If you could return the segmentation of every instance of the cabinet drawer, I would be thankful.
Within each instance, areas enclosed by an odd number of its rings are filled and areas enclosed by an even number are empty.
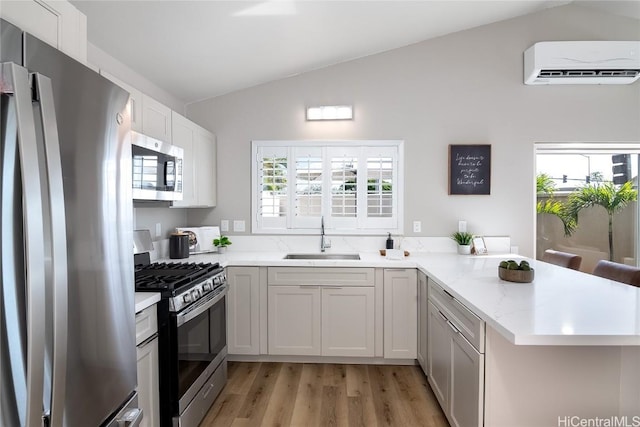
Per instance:
[[[157,323],[156,306],[155,304],[136,314],[136,345],[138,345],[150,337],[157,332]]]
[[[374,268],[350,268],[304,267],[270,267],[268,270],[268,285],[301,286],[307,285],[324,286],[374,286],[375,280]]]
[[[446,314],[448,319],[459,329],[462,334],[480,353],[484,353],[485,338],[484,337],[486,323],[436,283],[429,279],[429,299],[433,302],[435,306]]]

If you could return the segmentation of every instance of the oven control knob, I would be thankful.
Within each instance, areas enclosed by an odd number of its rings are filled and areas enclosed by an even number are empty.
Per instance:
[[[198,299],[200,295],[199,294],[199,289],[195,289],[191,291],[193,301],[197,300]]]
[[[191,295],[188,293],[187,293],[183,295],[183,302],[186,303],[190,303],[191,301]]]
[[[203,287],[203,291],[208,292],[212,290],[212,283],[208,281],[209,282],[204,283]]]

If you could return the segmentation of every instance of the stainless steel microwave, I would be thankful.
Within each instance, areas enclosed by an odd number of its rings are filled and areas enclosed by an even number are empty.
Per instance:
[[[132,164],[133,200],[151,200],[168,201],[183,200],[183,149],[165,142],[132,131]]]

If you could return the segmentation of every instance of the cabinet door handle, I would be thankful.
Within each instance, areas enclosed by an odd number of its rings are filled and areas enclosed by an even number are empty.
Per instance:
[[[342,289],[342,287],[336,286],[323,286],[323,289]]]
[[[457,334],[461,333],[460,332],[460,331],[451,321],[447,321],[447,323],[452,330]]]
[[[145,347],[151,343],[151,342],[157,338],[158,338],[158,333],[154,333],[151,337],[148,338],[144,341],[137,345],[138,346],[136,347],[141,349]]]
[[[299,289],[319,289],[319,286],[317,285],[298,285]]]
[[[404,272],[407,270],[403,268],[385,268],[385,271],[400,272]]]
[[[446,290],[444,289],[442,289],[443,293],[452,299],[456,298]]]
[[[445,322],[449,323],[449,321],[447,317],[439,310],[438,311],[437,309],[438,313]]]

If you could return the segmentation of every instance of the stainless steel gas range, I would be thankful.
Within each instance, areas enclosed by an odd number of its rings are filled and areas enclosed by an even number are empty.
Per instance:
[[[216,263],[149,263],[149,253],[136,256],[136,292],[148,291],[161,292],[162,297],[158,307],[160,408],[161,427],[175,426],[188,427],[198,425],[217,396],[225,385],[227,376],[226,304],[227,284],[223,268]]]

